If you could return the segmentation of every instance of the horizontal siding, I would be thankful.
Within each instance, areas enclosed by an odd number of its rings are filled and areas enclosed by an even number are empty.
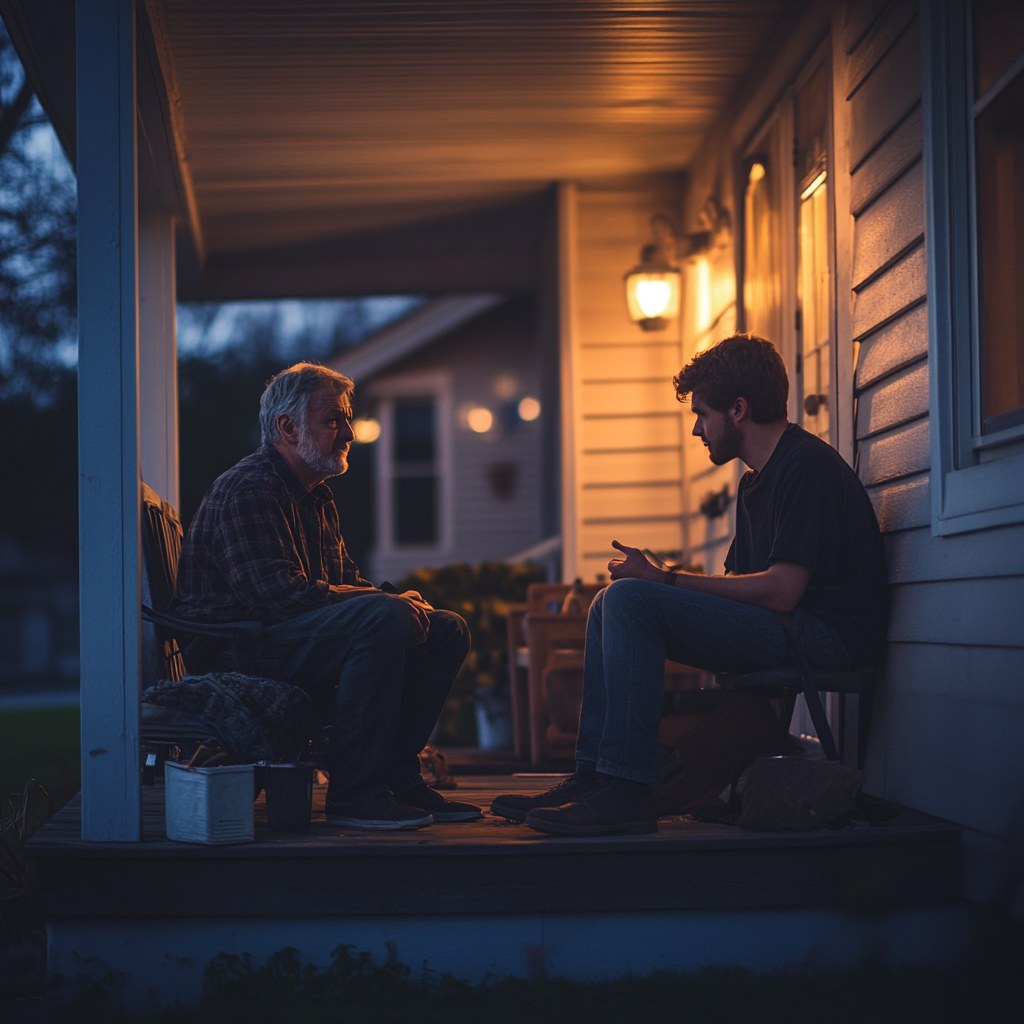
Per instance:
[[[861,480],[867,486],[901,478],[929,468],[930,450],[930,436],[928,420],[924,419],[862,441],[858,447],[858,467]]]
[[[671,516],[677,519],[682,515],[681,481],[675,480],[643,485],[624,484],[608,486],[584,484],[579,497],[579,510],[584,522],[591,523],[604,519],[628,518],[635,515],[648,516]]]
[[[851,177],[851,212],[857,216],[889,185],[921,157],[923,145],[922,113],[919,105],[914,107],[908,115],[863,163]]]
[[[609,343],[581,346],[581,356],[588,376],[592,378],[607,378],[616,379],[624,375],[632,377],[659,377],[668,382],[680,369],[680,345],[676,342],[638,343]],[[669,384],[670,395],[674,393]]]
[[[858,399],[856,428],[858,440],[919,418],[927,413],[929,401],[929,378],[927,361],[922,361],[885,378],[862,393]]]
[[[928,306],[922,303],[890,322],[880,329],[866,337],[861,343],[857,363],[855,384],[858,392],[888,375],[925,357],[928,351]]]
[[[923,165],[919,160],[889,187],[856,218],[854,233],[853,283],[856,288],[924,236],[925,203]]]
[[[607,451],[592,454],[585,451],[581,457],[581,471],[586,481],[585,487],[605,483],[623,484],[672,479],[679,480],[679,448],[664,446],[655,450]]]
[[[902,584],[893,588],[889,635],[891,642],[948,643],[968,645],[1024,647],[1024,577],[997,577]],[[1024,697],[1024,679],[1020,683]]]
[[[886,667],[879,685],[878,699],[870,737],[865,791],[950,819],[992,835],[1009,835],[1020,807],[1020,781],[1024,776],[1024,683],[1024,651],[1018,649],[890,643]]]
[[[924,246],[920,245],[906,255],[883,275],[869,284],[857,293],[854,303],[853,338],[857,340],[882,324],[896,316],[924,297],[927,291],[926,254]]]
[[[678,409],[655,414],[645,413],[624,414],[618,413],[597,413],[584,416],[579,425],[581,445],[584,451],[599,450],[616,450],[657,446],[679,445],[682,422]]]
[[[1024,523],[996,530],[942,537],[933,536],[928,526],[894,534],[889,540],[889,582],[898,583],[1024,575]]]
[[[850,141],[850,155],[851,169],[856,168],[878,142],[894,128],[920,99],[922,83],[921,70],[920,35],[915,21],[871,72],[851,98],[852,127]]]
[[[674,412],[677,416],[681,415],[681,408],[675,397],[670,379],[631,378],[624,374],[617,380],[584,377],[580,388],[581,400],[581,409],[584,415],[612,410],[627,413],[631,411],[657,411]]]
[[[930,524],[930,506],[929,473],[922,473],[915,476],[867,488],[882,533],[911,529]]]
[[[843,5],[842,9],[844,16],[841,31],[841,42],[845,53],[853,53],[874,21],[887,5],[887,0],[854,0]]]
[[[858,47],[847,46],[847,52],[853,52],[847,65],[846,92],[848,99],[883,58],[886,52],[899,37],[910,21],[916,17],[919,0],[897,0],[888,4],[871,26],[871,31],[861,40],[859,36],[856,42],[862,42]],[[865,7],[873,13],[878,4],[862,2],[849,4],[851,8]]]

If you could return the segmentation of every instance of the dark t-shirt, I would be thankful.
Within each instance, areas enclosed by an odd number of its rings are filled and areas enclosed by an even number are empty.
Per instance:
[[[884,638],[888,612],[886,554],[872,505],[860,480],[835,449],[795,424],[789,424],[761,472],[747,471],[739,482],[736,510],[736,534],[725,562],[727,573],[740,575],[766,571],[775,562],[793,562],[811,571],[811,579],[798,607],[824,621],[846,652],[854,669],[874,662]]]

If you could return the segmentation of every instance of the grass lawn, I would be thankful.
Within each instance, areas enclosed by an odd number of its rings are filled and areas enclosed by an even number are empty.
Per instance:
[[[80,766],[79,711],[76,706],[44,709],[0,711],[0,805],[0,817],[4,816],[7,801],[14,794],[20,795],[29,779],[36,778],[52,797],[55,807],[60,807],[80,790]]]

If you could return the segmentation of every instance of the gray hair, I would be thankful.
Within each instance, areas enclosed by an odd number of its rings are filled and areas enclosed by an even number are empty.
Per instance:
[[[310,397],[318,391],[327,390],[338,396],[350,395],[354,388],[353,380],[320,364],[305,362],[300,362],[282,371],[270,380],[261,398],[260,411],[261,441],[265,445],[274,445],[280,438],[276,420],[282,414],[287,414],[298,424],[305,428]]]

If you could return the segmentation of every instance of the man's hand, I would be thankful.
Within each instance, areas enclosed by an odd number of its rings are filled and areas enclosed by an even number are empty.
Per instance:
[[[403,593],[400,596],[417,604],[427,611],[431,611],[434,610],[432,606],[422,598],[421,594],[415,591],[411,590]]]
[[[629,578],[644,579],[656,582],[663,582],[665,578],[665,573],[650,562],[640,549],[623,545],[616,540],[612,540],[612,546],[625,554],[625,559],[613,559],[608,562],[608,569],[612,580]]]
[[[408,647],[420,645],[426,641],[429,630],[429,622],[428,611],[432,610],[430,605],[425,602],[419,594],[413,591],[408,591],[401,595],[390,595],[395,609],[398,614],[403,626],[403,643]]]

